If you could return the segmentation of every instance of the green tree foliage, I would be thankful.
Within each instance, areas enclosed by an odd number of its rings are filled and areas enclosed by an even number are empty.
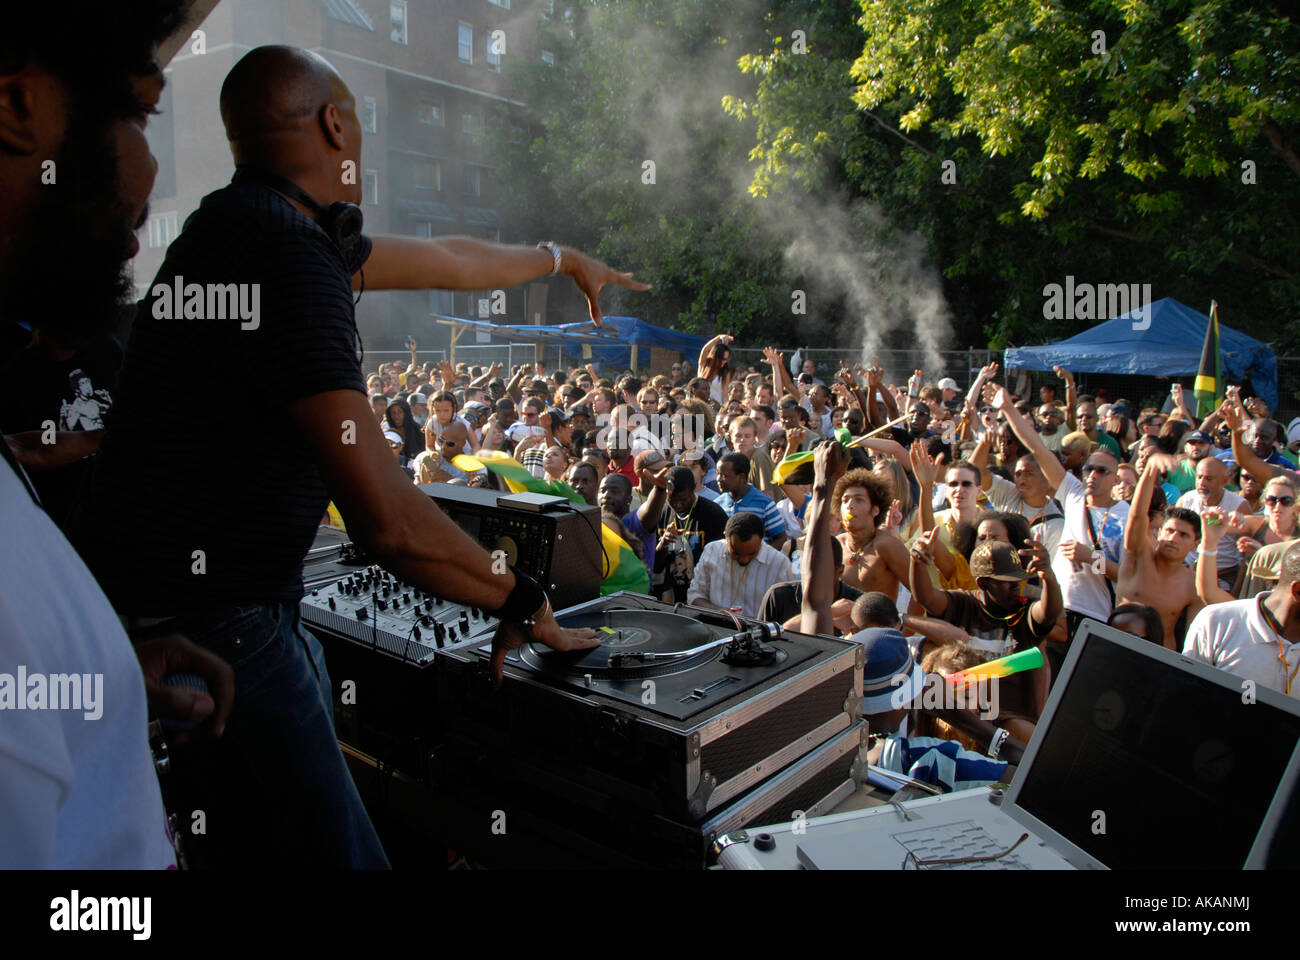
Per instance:
[[[533,135],[520,145],[498,130],[499,179],[524,232],[531,236],[556,236],[634,271],[656,289],[649,296],[611,291],[607,313],[631,312],[648,320],[694,331],[726,330],[749,339],[774,334],[770,318],[789,311],[790,280],[784,273],[780,249],[760,231],[760,205],[744,194],[749,172],[744,159],[754,139],[754,130],[729,121],[720,108],[721,91],[753,88],[735,67],[736,47],[755,24],[725,0],[692,0],[688,2],[606,2],[577,6],[570,24],[557,19],[543,25],[544,47],[558,51],[555,67],[534,63],[515,65],[512,81],[535,123]]]
[[[920,231],[943,272],[962,343],[1029,344],[1076,332],[1086,321],[1053,329],[1042,321],[1042,287],[1070,275],[1096,283],[1152,283],[1154,297],[1173,296],[1204,310],[1217,297],[1223,321],[1293,351],[1300,347],[1300,325],[1293,322],[1300,281],[1295,211],[1300,210],[1300,160],[1295,139],[1300,112],[1300,31],[1279,4],[1217,0],[1102,0],[1068,5],[1058,0],[835,0],[784,5],[768,20],[772,45],[740,59],[741,70],[758,81],[753,96],[727,99],[727,112],[757,127],[750,192],[757,196],[841,186],[882,206],[899,226]],[[789,38],[796,27],[807,30],[808,52],[794,53]],[[956,183],[943,183],[944,161],[951,160]]]

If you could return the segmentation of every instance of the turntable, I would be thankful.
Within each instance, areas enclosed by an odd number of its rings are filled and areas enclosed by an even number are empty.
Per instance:
[[[697,822],[852,726],[861,718],[862,657],[859,645],[829,637],[804,635],[722,611],[667,604],[639,594],[618,593],[559,612],[561,626],[594,628],[602,637],[599,648],[564,653],[529,643],[507,656],[503,689],[494,692],[488,673],[491,633],[447,653],[439,678],[443,727],[450,746],[479,766],[537,768],[572,800]]]

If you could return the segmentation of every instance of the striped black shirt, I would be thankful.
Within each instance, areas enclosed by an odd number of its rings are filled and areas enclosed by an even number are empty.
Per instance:
[[[161,615],[253,600],[293,600],[302,595],[301,565],[329,500],[325,486],[288,410],[300,398],[338,389],[365,390],[358,360],[351,278],[370,254],[371,242],[365,236],[346,258],[317,225],[264,185],[242,179],[205,197],[170,248],[133,325],[92,488],[81,513],[81,544],[86,558],[118,610],[143,615]],[[229,286],[209,292],[217,284],[258,284],[258,317],[230,316]],[[204,315],[165,317],[179,275],[183,279],[185,300],[202,290],[204,307],[180,311]],[[253,305],[252,286],[243,288],[245,307]],[[227,319],[219,319],[224,296]]]

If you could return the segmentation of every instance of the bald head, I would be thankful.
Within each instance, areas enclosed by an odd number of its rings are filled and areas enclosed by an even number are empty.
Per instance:
[[[255,48],[234,65],[223,84],[220,96],[221,114],[236,165],[258,166],[299,182],[308,192],[325,194],[324,200],[349,199],[338,187],[340,163],[345,160],[359,161],[361,130],[355,112],[355,99],[331,63],[315,53],[292,46],[272,45]]]
[[[1288,590],[1294,584],[1300,580],[1300,543],[1294,544],[1284,553],[1280,567],[1278,587]]]

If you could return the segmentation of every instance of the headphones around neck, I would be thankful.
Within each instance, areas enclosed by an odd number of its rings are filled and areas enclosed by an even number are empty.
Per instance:
[[[261,183],[289,198],[297,201],[308,207],[314,214],[317,223],[341,252],[347,253],[358,243],[363,230],[363,214],[361,208],[355,204],[343,201],[333,202],[325,209],[309,194],[295,183],[274,173],[258,168],[241,166],[236,169],[236,179],[250,179]]]

